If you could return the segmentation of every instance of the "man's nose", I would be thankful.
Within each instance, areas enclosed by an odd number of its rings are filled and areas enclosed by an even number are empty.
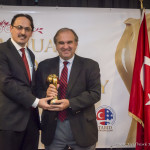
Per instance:
[[[68,43],[64,43],[64,47],[66,50],[69,46]]]
[[[23,28],[21,31],[22,34],[25,34],[26,32],[27,31]]]

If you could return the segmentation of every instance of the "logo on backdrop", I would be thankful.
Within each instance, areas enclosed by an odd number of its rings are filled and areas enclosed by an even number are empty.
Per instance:
[[[10,31],[10,26],[9,22],[8,22],[4,20],[2,21],[0,21],[0,33],[4,31],[4,32],[9,33]]]
[[[34,28],[34,31],[32,32],[40,32],[38,33],[43,34],[43,31],[42,33],[43,28]]]
[[[114,110],[109,106],[104,105],[102,106],[101,106],[96,109],[96,113],[98,128],[99,131],[113,131],[113,128],[112,127],[116,120],[116,115]]]
[[[9,20],[8,22],[4,20],[2,21],[0,21],[0,33],[4,31],[4,32],[9,33],[10,33],[10,27],[11,23],[10,25]],[[32,32],[40,32],[38,33],[43,34],[42,30],[44,29],[42,28],[34,28],[34,31]]]

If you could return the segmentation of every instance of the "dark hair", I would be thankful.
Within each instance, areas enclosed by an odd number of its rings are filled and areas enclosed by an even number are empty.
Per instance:
[[[11,25],[12,26],[13,26],[15,21],[18,17],[26,17],[30,22],[30,24],[33,32],[34,27],[33,20],[33,19],[30,15],[26,14],[17,14],[12,18]]]
[[[77,35],[73,29],[67,28],[62,28],[58,30],[55,35],[53,40],[54,40],[55,45],[57,41],[57,37],[61,32],[70,31],[73,33],[75,38],[75,42],[79,42],[77,41],[79,40]]]

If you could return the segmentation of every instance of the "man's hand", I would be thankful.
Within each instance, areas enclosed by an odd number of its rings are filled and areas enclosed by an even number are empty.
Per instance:
[[[50,108],[50,104],[46,103],[54,97],[47,97],[45,98],[39,99],[38,107],[42,108],[43,109],[48,110]]]
[[[59,88],[59,84],[57,85],[57,89],[56,88],[53,84],[50,84],[46,92],[48,98],[49,97],[56,97],[58,95],[58,91],[57,90]]]
[[[68,99],[63,99],[59,100],[55,100],[55,104],[50,105],[50,108],[49,106],[48,110],[53,111],[61,111],[69,107],[70,104]]]

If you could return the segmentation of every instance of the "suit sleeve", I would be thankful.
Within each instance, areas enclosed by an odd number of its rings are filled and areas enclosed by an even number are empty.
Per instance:
[[[8,57],[5,52],[1,50],[0,53],[0,86],[1,94],[2,94],[10,100],[15,102],[16,103],[20,104],[27,108],[31,107],[33,103],[35,100],[35,96],[33,96],[30,85],[24,82],[24,80],[21,80],[21,77],[17,77],[20,75],[18,71],[18,76],[17,73],[12,70],[17,68],[14,67],[16,67],[13,63],[12,61],[11,63],[12,58],[11,57],[11,61]]]
[[[83,73],[80,74],[78,78],[79,81],[81,77],[84,81],[80,81],[81,83],[81,84],[79,83],[78,87],[75,87],[79,90],[77,90],[71,91],[75,93],[76,91],[78,91],[78,95],[77,92],[76,95],[78,96],[73,97],[69,99],[70,103],[70,107],[71,107],[73,112],[76,112],[91,106],[92,105],[93,105],[100,100],[101,96],[101,91],[100,74],[100,69],[98,63],[94,61],[90,61],[88,64],[87,62],[84,73],[84,80],[83,78],[82,75]],[[79,89],[81,88],[81,92]],[[77,84],[78,81],[75,83]],[[76,84],[75,86],[77,86]]]

